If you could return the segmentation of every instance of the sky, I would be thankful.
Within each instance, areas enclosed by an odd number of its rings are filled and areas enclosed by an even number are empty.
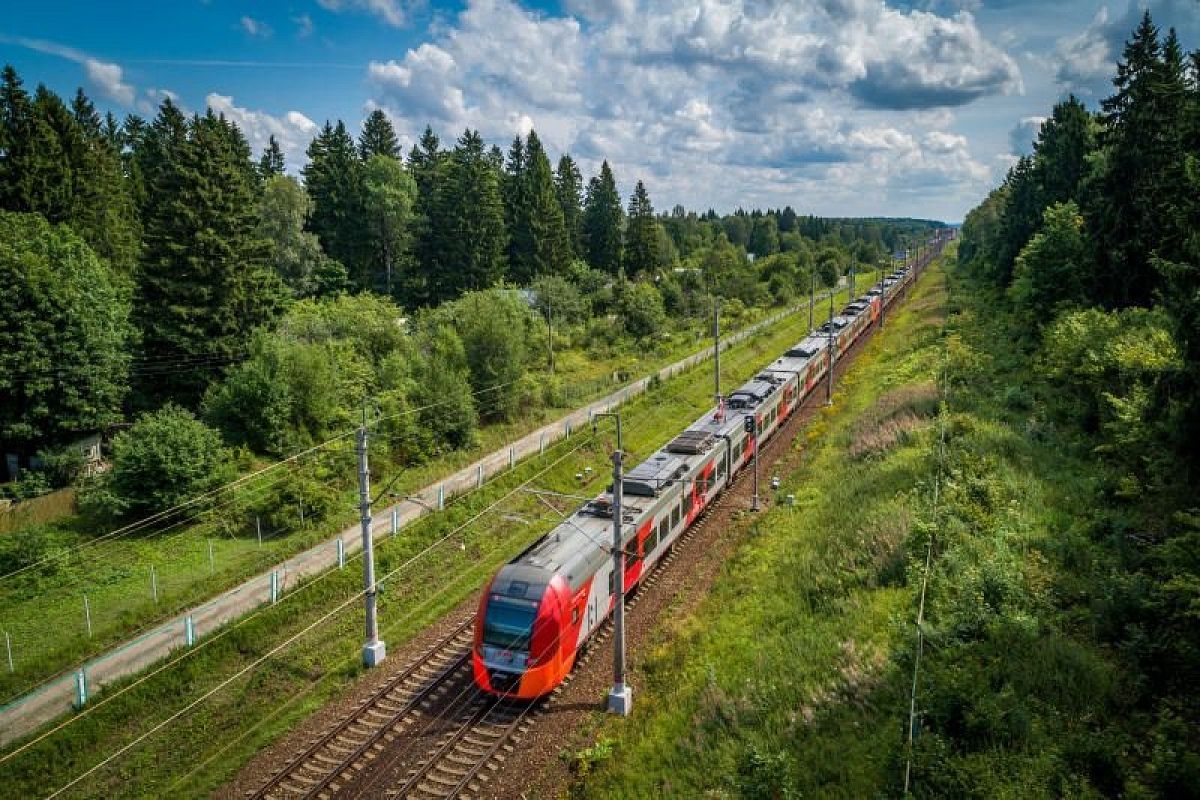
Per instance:
[[[1107,93],[1123,45],[1147,5],[1161,28],[1176,26],[1186,49],[1200,48],[1200,0],[691,0],[468,0],[459,3],[434,0],[174,0],[167,2],[84,3],[43,0],[9,4],[0,22],[0,62],[14,65],[29,88],[42,83],[66,98],[81,86],[105,112],[150,116],[168,95],[192,113],[211,108],[238,122],[256,152],[275,134],[285,150],[290,172],[300,171],[308,143],[326,120],[343,119],[356,134],[366,114],[379,107],[389,115],[407,149],[429,124],[447,146],[469,127],[506,150],[514,136],[535,129],[553,158],[570,151],[588,179],[607,158],[624,197],[643,179],[658,211],[680,204],[695,210],[791,206],[799,213],[829,216],[910,216],[957,222],[999,182],[1018,154],[1028,151],[1041,121],[1056,101],[1073,92],[1094,108]]]

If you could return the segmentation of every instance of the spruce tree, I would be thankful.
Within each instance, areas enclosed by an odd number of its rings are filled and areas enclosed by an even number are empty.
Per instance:
[[[309,162],[303,169],[305,185],[313,201],[313,212],[308,226],[318,237],[326,252],[347,267],[353,286],[362,289],[370,288],[370,245],[366,227],[363,223],[363,183],[362,166],[356,147],[343,122],[339,120],[335,127],[327,123],[308,149]]]
[[[382,155],[398,159],[401,155],[401,148],[393,127],[386,115],[381,109],[374,109],[368,116],[364,123],[358,142],[359,154],[362,161],[366,162],[372,155]]]
[[[1067,100],[1057,103],[1050,116],[1041,126],[1035,147],[1035,171],[1043,202],[1047,205],[1068,201],[1077,198],[1081,182],[1087,173],[1089,156],[1095,148],[1094,122],[1084,106],[1073,94]]]
[[[430,274],[436,259],[436,240],[434,226],[435,207],[437,200],[434,191],[445,175],[447,155],[441,148],[439,139],[428,125],[419,141],[410,150],[407,161],[407,170],[418,188],[413,208],[410,236],[417,265],[406,277],[405,294],[408,301],[415,305],[427,304],[431,298]]]
[[[1162,216],[1179,204],[1182,182],[1178,180],[1186,110],[1182,55],[1173,35],[1164,49],[1148,10],[1123,52],[1114,81],[1115,94],[1101,102],[1104,125],[1101,140],[1107,154],[1096,192],[1088,198],[1088,220],[1096,242],[1100,278],[1096,287],[1096,300],[1111,307],[1148,304],[1158,285],[1158,275],[1150,260],[1157,249],[1167,259],[1178,245],[1176,231],[1159,229]]]
[[[281,175],[285,173],[285,157],[279,144],[274,135],[270,135],[268,145],[264,150],[259,162],[259,172],[263,179]]]
[[[569,261],[569,245],[548,159],[535,131],[530,131],[516,165],[510,153],[510,169],[506,174],[506,186],[510,187],[506,199],[509,223],[509,278],[524,285],[537,276],[563,273]],[[519,136],[512,146],[514,150],[521,149]]]
[[[257,235],[255,174],[249,148],[236,126],[210,112],[185,124],[183,139],[159,150],[167,157],[152,173],[144,222],[145,247],[137,277],[135,319],[141,332],[143,356],[157,364],[172,364],[172,370],[145,376],[140,386],[140,403],[148,407],[169,399],[194,408],[211,378],[211,368],[238,358],[252,329],[273,319],[282,306],[284,291],[278,277],[268,267],[269,244]],[[151,128],[169,141],[176,125],[174,108],[165,104]]]
[[[503,204],[497,178],[478,132],[467,129],[446,161],[445,179],[438,184],[430,221],[432,247],[427,268],[429,301],[436,302],[456,297],[464,291],[489,287],[504,277],[506,237]]]
[[[1022,156],[1010,171],[1006,179],[1008,190],[1008,200],[1001,226],[999,245],[1000,249],[995,259],[995,279],[1002,285],[1007,285],[1011,280],[1017,256],[1041,224],[1044,205],[1034,168],[1034,159],[1030,156]]]
[[[627,273],[634,275],[645,273],[653,274],[659,269],[660,263],[657,236],[657,225],[652,206],[643,182],[639,180],[630,199],[624,252],[622,264]]]
[[[508,234],[507,246],[508,276],[530,273],[533,253],[532,233],[527,221],[529,205],[525,142],[518,133],[510,146],[501,179],[501,189],[504,206],[506,227]]]
[[[93,105],[80,88],[72,102],[72,114],[81,136],[63,140],[72,142],[66,153],[72,173],[73,194],[69,216],[69,223],[88,243],[96,254],[105,259],[119,272],[126,275],[132,274],[140,247],[141,232],[133,197],[122,166],[119,139],[114,131],[115,119],[110,116],[103,122]]]
[[[616,275],[621,265],[622,219],[623,213],[613,174],[608,163],[603,161],[599,175],[590,180],[586,197],[583,223],[587,260],[593,268]]]
[[[570,249],[570,258],[582,258],[584,254],[582,235],[582,176],[578,167],[569,154],[563,153],[558,163],[555,178],[555,189]]]

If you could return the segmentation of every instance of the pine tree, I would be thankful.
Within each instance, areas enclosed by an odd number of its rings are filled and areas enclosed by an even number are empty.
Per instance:
[[[446,154],[440,147],[440,140],[428,125],[418,142],[410,150],[407,164],[409,172],[418,186],[418,198],[428,198],[432,196],[439,166],[444,159]]]
[[[1123,52],[1114,81],[1116,93],[1102,102],[1104,126],[1101,141],[1108,155],[1095,194],[1089,198],[1088,220],[1096,241],[1100,275],[1095,298],[1106,306],[1147,305],[1157,289],[1158,276],[1150,261],[1155,250],[1168,259],[1180,244],[1177,231],[1159,229],[1162,216],[1181,202],[1182,185],[1179,179],[1186,109],[1182,53],[1173,34],[1163,47],[1148,10]]]
[[[309,162],[303,169],[305,185],[313,201],[313,210],[309,225],[329,255],[346,266],[354,286],[361,289],[370,288],[370,244],[363,218],[363,185],[362,166],[354,142],[340,119],[334,127],[327,123],[308,149]]]
[[[1009,172],[1006,181],[1008,202],[1002,222],[999,240],[999,250],[994,259],[995,279],[1001,286],[1007,286],[1011,280],[1016,258],[1040,225],[1044,207],[1032,157],[1023,155]]]
[[[429,275],[429,301],[434,302],[454,298],[464,291],[489,287],[504,277],[506,237],[503,204],[497,178],[478,132],[467,129],[446,161],[445,179],[438,184],[430,221],[432,247],[426,268]]]
[[[194,407],[211,377],[210,366],[235,359],[242,351],[251,329],[272,319],[280,310],[285,292],[277,276],[267,267],[269,244],[257,235],[255,171],[245,139],[234,125],[210,112],[185,124],[182,141],[173,141],[177,110],[165,103],[151,128],[161,143],[170,142],[170,146],[158,149],[168,158],[154,169],[148,191],[144,249],[137,277],[135,319],[141,332],[143,355],[157,363],[169,363],[178,368],[145,378],[139,390],[143,406],[170,399]]]
[[[525,144],[518,133],[510,146],[501,179],[501,192],[504,205],[506,229],[508,234],[507,245],[507,272],[510,277],[529,272],[533,256],[532,233],[527,222],[529,203]]]
[[[285,157],[279,144],[274,135],[270,135],[268,145],[264,150],[259,162],[259,172],[263,179],[284,174],[285,170]]]
[[[1073,94],[1055,105],[1051,115],[1041,126],[1035,147],[1035,161],[1034,168],[1041,191],[1042,201],[1048,205],[1078,198],[1080,185],[1088,171],[1088,158],[1096,146],[1093,120],[1084,106]]]
[[[417,193],[413,209],[410,235],[417,265],[406,277],[405,295],[414,306],[431,302],[432,292],[430,277],[437,255],[436,250],[437,244],[433,222],[436,201],[435,190],[445,175],[447,155],[440,147],[440,140],[428,125],[419,141],[410,150],[407,161],[407,168],[417,187]]]
[[[382,155],[398,159],[401,155],[401,148],[393,127],[386,115],[381,109],[374,109],[368,116],[364,123],[358,142],[359,154],[361,160],[365,162],[373,155]]]
[[[569,262],[569,246],[548,158],[535,132],[531,130],[522,148],[520,136],[514,141],[505,178],[507,219],[510,238],[508,275],[513,280],[524,285],[539,275],[562,274]]]
[[[124,174],[118,138],[114,132],[115,120],[111,115],[103,122],[93,105],[80,88],[72,102],[72,114],[81,136],[64,138],[72,144],[66,153],[72,173],[73,194],[69,216],[69,223],[88,243],[96,254],[105,259],[119,272],[126,275],[132,274],[140,247],[141,230],[129,184]]]
[[[622,209],[614,178],[608,163],[603,161],[599,175],[590,180],[586,197],[583,223],[587,260],[593,268],[616,275],[621,266],[622,218]]]
[[[654,274],[660,267],[659,249],[657,239],[657,225],[652,206],[643,182],[638,180],[629,202],[625,246],[622,263],[627,273],[634,275],[646,273]]]
[[[578,167],[569,154],[564,153],[558,162],[555,179],[555,190],[563,218],[564,226],[569,244],[572,258],[582,258],[584,254],[582,234],[582,176]]]

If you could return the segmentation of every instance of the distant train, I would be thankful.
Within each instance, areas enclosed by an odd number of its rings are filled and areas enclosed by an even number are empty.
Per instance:
[[[836,359],[849,349],[916,275],[905,266],[892,273],[764,369],[658,451],[624,475],[622,510],[626,559],[624,586],[630,592],[752,457],[755,443],[743,419],[752,413],[756,419],[759,444],[769,439],[817,386],[829,366],[828,346],[833,340]],[[614,609],[612,494],[605,490],[500,569],[483,591],[476,618],[473,663],[474,682],[484,691],[509,698],[533,699],[553,691],[571,671],[582,646]],[[950,234],[940,230],[930,244],[940,244]]]

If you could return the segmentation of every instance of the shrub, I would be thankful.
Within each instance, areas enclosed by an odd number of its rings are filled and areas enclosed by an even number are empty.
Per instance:
[[[100,481],[101,491],[93,496],[93,501],[100,501],[107,512],[114,515],[151,513],[165,509],[203,493],[225,481],[230,475],[230,455],[217,431],[200,421],[190,412],[171,403],[156,411],[145,414],[127,431],[121,433],[113,441],[113,467]]]

